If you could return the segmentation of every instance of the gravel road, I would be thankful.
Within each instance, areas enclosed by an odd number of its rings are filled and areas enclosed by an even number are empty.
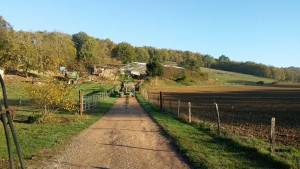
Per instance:
[[[143,110],[135,98],[129,98],[129,103],[126,104],[126,98],[119,98],[109,112],[93,125],[86,129],[73,139],[71,144],[67,146],[64,151],[50,159],[45,160],[42,167],[40,166],[39,168],[51,169],[56,168],[80,168],[119,169],[133,168],[136,169],[150,169],[189,168],[188,166],[170,144],[168,139],[162,135],[159,128]]]

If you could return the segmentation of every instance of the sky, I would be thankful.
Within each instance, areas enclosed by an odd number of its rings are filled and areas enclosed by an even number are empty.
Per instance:
[[[235,61],[251,61],[279,67],[287,67],[291,66],[300,67],[300,0],[25,0],[0,0],[0,15],[13,26],[14,30],[37,31],[57,31],[72,34],[82,31],[93,37],[103,39],[109,38],[116,43],[127,42],[134,46],[152,46],[158,48],[172,49],[196,52],[203,54],[209,54],[216,58],[222,55],[224,55]]]

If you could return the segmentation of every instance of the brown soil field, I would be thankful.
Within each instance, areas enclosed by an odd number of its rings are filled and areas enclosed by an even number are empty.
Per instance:
[[[157,87],[148,89],[150,99],[158,103],[159,92],[162,91],[164,100],[163,107],[167,109],[171,109],[177,112],[178,100],[181,102],[181,113],[188,113],[187,102],[191,102],[192,106],[192,114],[193,118],[197,118],[211,124],[216,125],[216,113],[214,103],[217,103],[220,111],[221,126],[231,132],[255,137],[267,140],[269,139],[271,118],[276,117],[276,141],[285,145],[289,145],[300,148],[300,86],[294,85],[276,85],[274,86],[205,86],[178,88],[179,87],[167,88],[161,88]]]

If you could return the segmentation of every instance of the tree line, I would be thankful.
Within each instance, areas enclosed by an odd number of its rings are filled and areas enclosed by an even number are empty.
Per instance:
[[[91,65],[96,64],[103,65],[111,63],[118,64],[124,64],[132,62],[149,62],[155,58],[155,61],[160,63],[169,62],[173,62],[180,66],[190,70],[199,71],[200,67],[204,67],[249,74],[263,77],[272,78],[282,81],[289,81],[300,82],[300,69],[295,67],[285,68],[278,68],[252,62],[238,62],[232,61],[227,57],[223,55],[216,59],[210,55],[206,55],[196,52],[185,51],[169,49],[160,49],[149,46],[139,47],[135,47],[128,43],[124,42],[117,44],[109,39],[101,39],[90,36],[86,32],[81,32],[71,35],[60,32],[55,32],[39,31],[35,32],[21,31],[15,31],[11,25],[0,15],[0,66],[12,69],[21,69],[27,72],[28,70],[49,71],[58,71],[60,66],[63,66],[70,70],[86,71]]]
[[[238,62],[232,61],[227,57],[223,55],[222,55],[211,64],[211,68],[222,70],[235,72],[252,75],[269,78],[275,79],[279,81],[283,81],[300,82],[300,68],[293,67],[283,68],[279,68],[272,66],[268,66],[263,64],[259,64],[254,62],[246,61],[248,62]]]

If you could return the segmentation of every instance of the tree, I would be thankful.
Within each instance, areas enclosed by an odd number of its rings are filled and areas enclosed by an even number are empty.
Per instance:
[[[124,63],[126,64],[132,62],[137,61],[137,60],[134,48],[128,43],[123,42],[119,44],[112,50],[112,56],[120,60]]]
[[[146,65],[147,69],[147,73],[151,76],[153,77],[156,76],[162,76],[163,74],[163,67],[161,63],[159,62],[159,58],[155,57],[153,57]]]
[[[26,90],[29,98],[31,102],[36,108],[40,110],[43,115],[54,113],[58,110],[60,109],[64,109],[70,111],[76,110],[76,99],[71,95],[73,94],[71,86],[66,85],[66,83],[51,81],[47,81],[41,84],[31,84],[26,86]]]
[[[203,67],[204,65],[203,59],[203,55],[199,53],[195,53],[194,56],[200,67]]]
[[[72,40],[74,43],[74,47],[75,45],[77,58],[78,60],[82,59],[80,58],[85,56],[82,56],[82,54],[81,49],[83,45],[84,44],[88,41],[89,37],[85,32],[80,32],[76,34],[73,34],[72,36]]]
[[[203,57],[203,61],[206,68],[210,68],[212,64],[215,64],[216,62],[215,58],[211,57],[213,56],[208,55],[204,55]]]
[[[159,57],[162,58],[163,61],[170,61],[170,58],[169,53],[167,49],[161,49],[158,53],[157,55],[161,56]]]
[[[6,64],[10,59],[10,51],[9,53],[12,43],[12,39],[14,31],[11,25],[1,16],[0,17],[0,66],[5,66]]]
[[[107,56],[111,57],[111,53],[114,47],[115,49],[116,45],[116,44],[108,38],[103,41],[105,45],[105,51]]]
[[[81,64],[86,68],[93,64],[97,64],[100,63],[101,58],[101,54],[102,56],[104,55],[104,51],[101,51],[100,48],[100,44],[98,40],[94,38],[89,36],[85,33],[84,32],[80,32],[71,36],[74,43],[76,49],[76,53],[77,59],[79,62]]]
[[[17,32],[13,34],[15,35],[11,42],[13,42],[10,49],[10,59],[9,66],[14,67],[12,68],[17,69],[22,68],[24,72],[26,77],[28,76],[27,73],[29,69],[35,69],[35,66],[38,65],[37,60],[36,51],[35,53],[33,38],[33,33],[21,31]]]
[[[135,50],[136,58],[137,56],[137,61],[142,62],[148,62],[148,61],[150,57],[148,53],[144,48],[136,47]]]
[[[229,57],[225,56],[226,55],[221,55],[218,60],[220,62],[230,62],[230,61]]]
[[[45,37],[43,46],[45,53],[46,57],[49,62],[44,64],[48,70],[57,71],[60,66],[70,67],[70,65],[74,63],[76,56],[76,50],[73,42],[70,35],[59,32],[50,32],[52,33],[47,33]],[[36,42],[39,43],[39,41]]]
[[[195,71],[198,70],[196,71],[200,70],[200,65],[199,61],[196,60],[198,59],[192,58],[188,58],[190,59],[185,60],[182,66],[187,69]]]

